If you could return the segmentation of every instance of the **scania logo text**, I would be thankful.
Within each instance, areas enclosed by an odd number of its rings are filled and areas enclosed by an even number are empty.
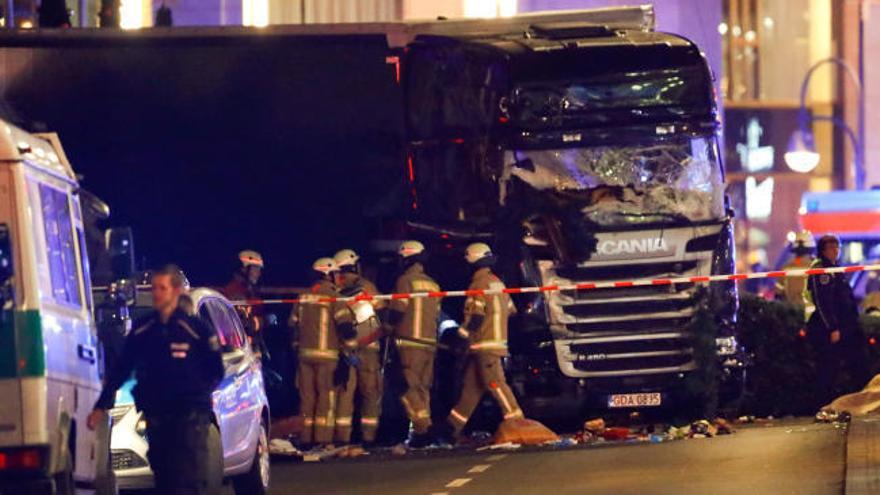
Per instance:
[[[672,251],[664,238],[644,238],[640,239],[631,239],[609,240],[602,241],[597,245],[597,250],[600,255],[607,256],[644,254],[672,254]]]

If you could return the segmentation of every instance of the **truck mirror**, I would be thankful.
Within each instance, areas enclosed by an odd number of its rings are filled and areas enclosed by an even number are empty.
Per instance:
[[[133,232],[130,227],[118,227],[107,230],[105,239],[107,252],[110,257],[113,276],[114,280],[127,279],[131,278],[135,270],[135,258]]]

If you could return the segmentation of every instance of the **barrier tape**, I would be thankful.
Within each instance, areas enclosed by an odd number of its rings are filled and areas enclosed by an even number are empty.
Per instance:
[[[426,298],[439,298],[485,296],[504,294],[519,294],[618,288],[671,285],[691,283],[696,284],[770,278],[801,277],[829,274],[850,273],[866,271],[880,271],[880,264],[827,268],[818,268],[720,275],[610,281],[602,282],[590,282],[562,285],[481,290],[469,290],[399,293],[374,295],[364,294],[347,297],[325,297],[317,299],[311,298],[309,302],[320,302],[325,303],[407,299]],[[239,306],[282,304],[296,304],[300,302],[299,298],[292,299],[233,300],[232,305]]]

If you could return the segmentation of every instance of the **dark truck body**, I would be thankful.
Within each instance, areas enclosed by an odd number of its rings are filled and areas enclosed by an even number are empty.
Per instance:
[[[431,244],[431,268],[445,288],[460,288],[468,280],[460,251],[471,240],[489,240],[500,254],[499,269],[509,286],[692,274],[726,273],[732,269],[731,223],[723,203],[722,169],[715,150],[716,112],[707,65],[693,44],[675,36],[650,32],[654,20],[649,7],[518,16],[503,20],[396,24],[152,30],[135,33],[90,30],[58,32],[0,32],[0,87],[7,116],[28,128],[51,128],[63,136],[90,189],[114,207],[113,219],[132,225],[150,265],[172,260],[184,264],[192,280],[221,284],[239,249],[256,247],[269,260],[268,283],[301,281],[312,259],[348,246],[368,251],[379,266],[399,238],[417,237]],[[734,287],[716,285],[706,292],[685,285],[652,290],[597,291],[518,299],[519,312],[511,326],[510,374],[517,391],[534,414],[565,399],[582,406],[607,402],[608,394],[634,391],[667,393],[699,369],[716,368],[715,341],[710,341],[712,359],[697,365],[690,326],[698,309],[711,306],[720,336],[731,336],[736,300]],[[649,174],[662,182],[676,172],[667,155],[685,165],[701,152],[692,190],[652,193],[651,187],[629,187],[624,178],[613,182],[614,159],[598,174],[594,166],[609,149],[629,165],[631,179],[638,163],[655,163]],[[614,215],[619,206],[595,198],[629,202],[626,222]],[[574,168],[560,174],[558,158],[568,152]],[[670,200],[694,205],[691,212],[669,210]],[[388,290],[393,272],[382,270],[379,287]],[[450,299],[443,304],[456,315],[462,301]],[[180,215],[194,204],[203,205],[200,215]],[[697,393],[697,403],[712,401]]]

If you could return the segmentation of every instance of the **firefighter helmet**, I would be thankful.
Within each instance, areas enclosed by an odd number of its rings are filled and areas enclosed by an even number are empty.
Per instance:
[[[814,237],[811,232],[807,230],[804,230],[796,233],[792,232],[790,235],[792,250],[799,249],[807,249],[811,250],[816,247],[816,243]]]
[[[354,266],[358,263],[359,259],[358,254],[354,250],[350,249],[343,249],[334,254],[334,260],[337,266],[341,269],[348,266]]]
[[[490,246],[484,243],[473,243],[468,246],[465,251],[465,258],[471,265],[485,259],[494,257]]]
[[[339,269],[336,263],[332,258],[327,257],[323,257],[318,259],[314,262],[312,266],[313,270],[322,274],[326,275],[330,275],[335,272],[339,270]]]
[[[404,258],[408,258],[414,256],[424,253],[425,249],[424,245],[421,242],[413,240],[408,240],[401,243],[398,249],[398,253],[400,257]]]
[[[238,255],[243,267],[256,266],[263,268],[264,266],[264,262],[261,254],[256,251],[252,250],[242,250]]]

